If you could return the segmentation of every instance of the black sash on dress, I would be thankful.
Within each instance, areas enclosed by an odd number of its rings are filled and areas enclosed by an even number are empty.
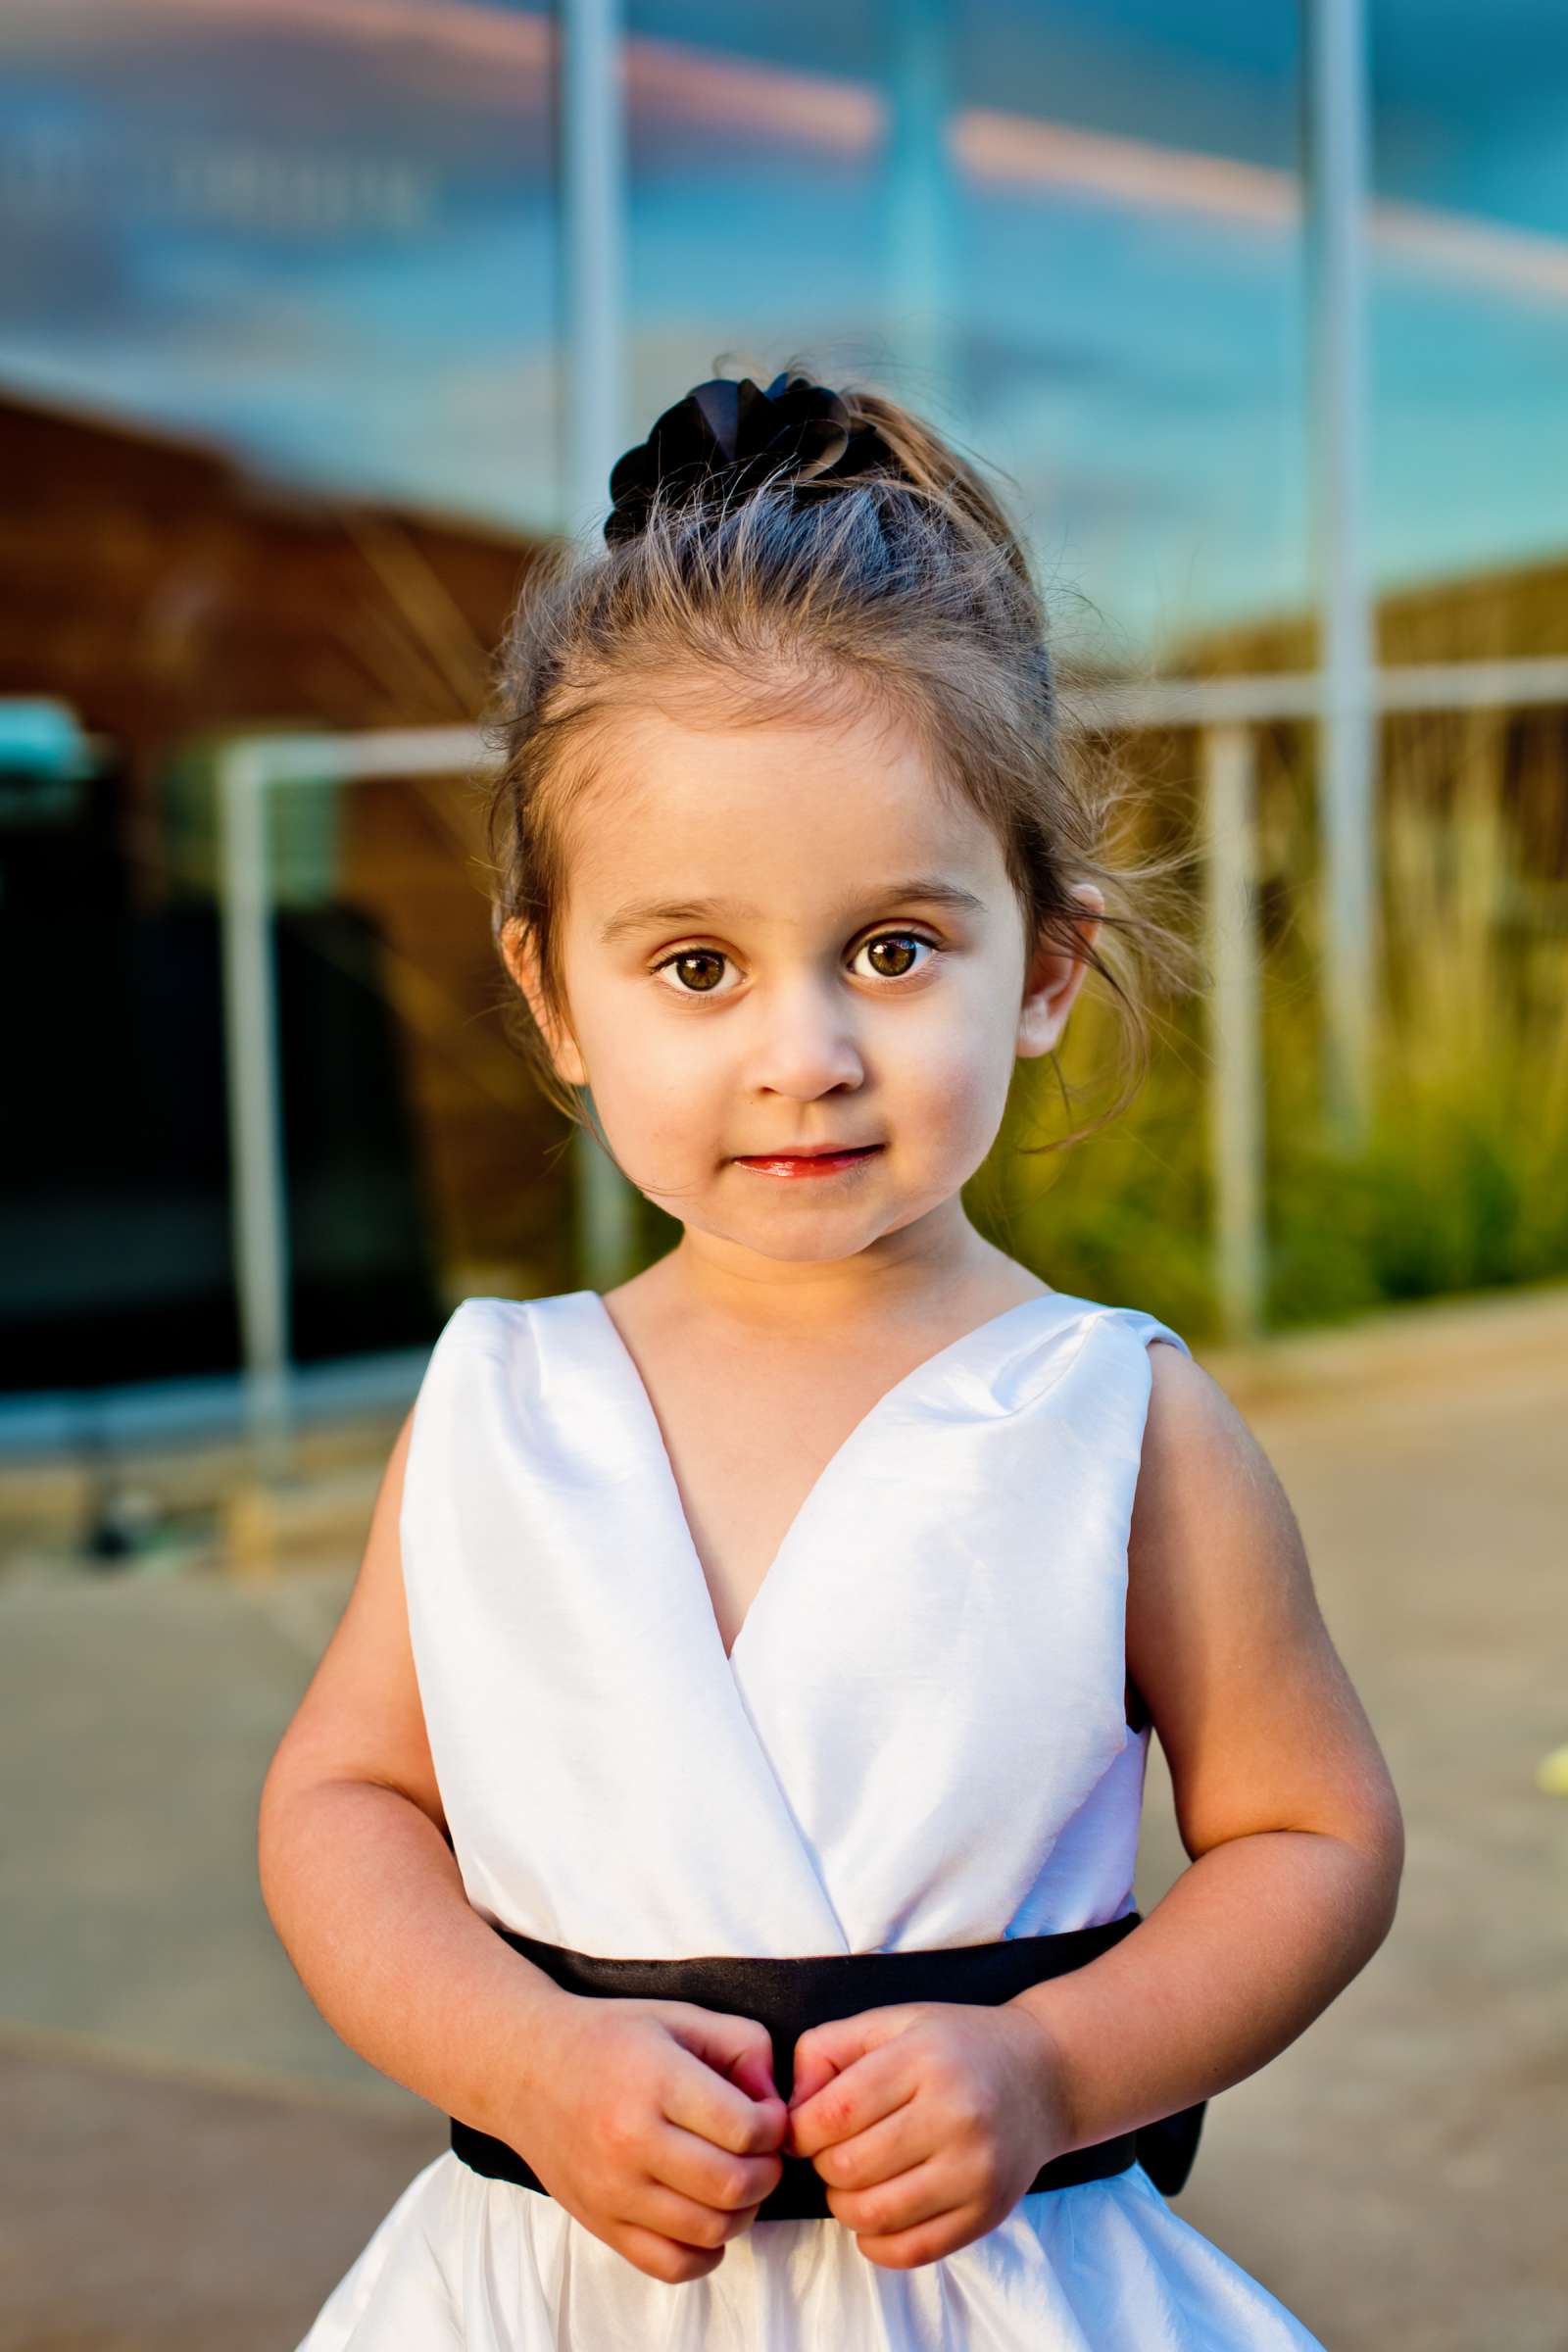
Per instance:
[[[924,2001],[1001,2005],[1034,1984],[1069,1972],[1110,1948],[1142,1921],[1134,1910],[1110,1922],[1079,1930],[954,1947],[779,1958],[720,1955],[665,1960],[591,1956],[506,1929],[496,1929],[509,1944],[574,1995],[678,2000],[761,2022],[772,2037],[774,2082],[782,2098],[791,2094],[794,2042],[811,2026],[888,2004]],[[1025,2194],[1108,2177],[1140,2163],[1164,2196],[1175,2195],[1187,2180],[1198,2145],[1206,2100],[1110,2139],[1056,2156],[1040,2169]],[[808,2158],[781,2154],[782,2178],[759,2207],[757,2220],[831,2218],[825,2183]],[[527,2162],[506,2141],[450,2117],[452,2150],[477,2173],[549,2194]]]

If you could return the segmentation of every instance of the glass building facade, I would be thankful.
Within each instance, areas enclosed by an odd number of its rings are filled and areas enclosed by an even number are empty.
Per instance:
[[[607,55],[605,97],[621,123],[616,373],[606,425],[618,448],[698,378],[808,360],[820,375],[869,374],[1004,471],[1032,540],[1067,666],[1144,676],[1216,662],[1195,651],[1313,612],[1313,332],[1303,12],[1246,0],[627,0]],[[201,763],[224,731],[461,720],[514,564],[539,540],[586,520],[569,463],[577,405],[560,65],[581,12],[447,0],[13,0],[0,31],[0,407],[30,449],[42,416],[100,454],[112,442],[141,478],[188,451],[232,469],[239,505],[284,515],[395,514],[397,536],[357,542],[432,675],[425,704],[399,700],[414,662],[381,617],[340,656],[377,683],[365,708],[305,671],[270,701],[248,666],[268,629],[273,541],[224,653],[234,693],[151,730],[113,801],[126,907],[168,901],[213,815]],[[1562,167],[1568,50],[1552,0],[1367,0],[1365,572],[1376,595],[1549,567],[1568,543],[1568,184]],[[505,1157],[478,1130],[517,1113],[511,1079],[434,1044],[416,939],[403,939],[397,1034],[424,1019],[428,1061],[384,1136],[422,1169],[386,1246],[418,1231],[434,1271],[398,1317],[339,1316],[345,1353],[418,1340],[443,1299],[485,1279],[569,1281],[571,1267],[470,1206]],[[78,547],[65,439],[31,514],[31,552],[69,634],[83,577],[148,561],[158,593],[129,598],[138,660],[155,683],[213,584],[194,561],[156,566],[174,490],[141,498],[134,527]],[[368,845],[373,819],[326,788],[276,821],[279,889],[305,921],[355,889],[378,955],[396,932],[397,884]],[[21,636],[0,687],[11,702],[8,899],[82,869],[33,864],[43,790],[20,707],[63,695]],[[41,1161],[0,1285],[30,1347],[66,1308],[39,1274]],[[445,974],[455,1031],[495,1018],[482,918],[468,900],[477,946]],[[148,1370],[220,1373],[237,1359],[238,1330],[217,1313]],[[323,1160],[315,1214],[323,1265],[351,1246],[357,1214]],[[71,692],[89,761],[113,760],[122,722]],[[377,841],[422,838],[407,782],[385,785]],[[59,1043],[27,1061],[32,1127],[51,1119]],[[1562,599],[1545,598],[1537,640],[1476,651],[1566,653]],[[330,1291],[304,1354],[332,1354]],[[343,935],[318,953],[350,972],[358,948]],[[116,1376],[133,1379],[143,1341],[127,1340]],[[201,1084],[225,1084],[214,1040]]]
[[[874,9],[629,0],[619,51],[627,125],[624,427],[629,432],[719,361],[808,350],[828,368],[874,368],[1013,474],[1042,553],[1132,652],[1202,623],[1298,606],[1307,595],[1300,12],[1229,0],[907,0]],[[543,533],[563,516],[558,20],[551,12],[456,0],[16,0],[0,32],[5,283],[0,313],[0,382],[11,392],[203,435],[287,481],[392,498]],[[1568,362],[1568,208],[1559,133],[1568,95],[1560,14],[1544,0],[1370,0],[1373,567],[1388,582],[1559,551],[1565,449],[1560,387]]]

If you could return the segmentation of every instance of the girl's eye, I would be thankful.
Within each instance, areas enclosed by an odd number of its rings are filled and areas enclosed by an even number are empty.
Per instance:
[[[698,966],[694,985],[688,986],[684,976],[674,992],[692,995],[714,994],[717,990],[716,968],[729,960],[720,952],[709,950],[678,951],[652,968],[656,973],[662,974],[667,971],[685,973]]]
[[[893,980],[909,977],[913,971],[923,967],[913,961],[909,953],[912,949],[925,948],[933,955],[941,953],[935,943],[917,934],[896,931],[879,934],[863,943],[857,955],[884,955],[891,949],[894,969],[878,964],[875,968],[876,977]]]
[[[672,992],[696,996],[720,994],[720,967],[727,965],[730,959],[719,951],[700,949],[675,952],[652,968],[659,975],[669,972],[678,976],[670,983]],[[922,966],[914,960],[910,951],[923,948],[933,955],[942,953],[935,943],[918,934],[896,931],[883,933],[865,941],[856,953],[859,956],[891,956],[893,969],[885,961],[873,965],[873,976],[894,981],[907,978]]]

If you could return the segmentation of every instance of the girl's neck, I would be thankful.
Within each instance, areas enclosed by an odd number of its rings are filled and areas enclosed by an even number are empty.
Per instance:
[[[929,1247],[864,1250],[845,1261],[790,1265],[686,1237],[666,1255],[606,1297],[666,1327],[679,1324],[778,1343],[815,1345],[858,1330],[884,1332],[902,1325],[916,1330],[936,1320],[978,1321],[1050,1287],[975,1232],[966,1220]]]

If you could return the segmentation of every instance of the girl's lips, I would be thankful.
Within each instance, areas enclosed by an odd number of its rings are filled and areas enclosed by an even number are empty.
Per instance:
[[[874,1145],[852,1150],[809,1156],[802,1155],[738,1155],[735,1163],[764,1173],[787,1177],[824,1176],[852,1166],[872,1155],[882,1147]]]

